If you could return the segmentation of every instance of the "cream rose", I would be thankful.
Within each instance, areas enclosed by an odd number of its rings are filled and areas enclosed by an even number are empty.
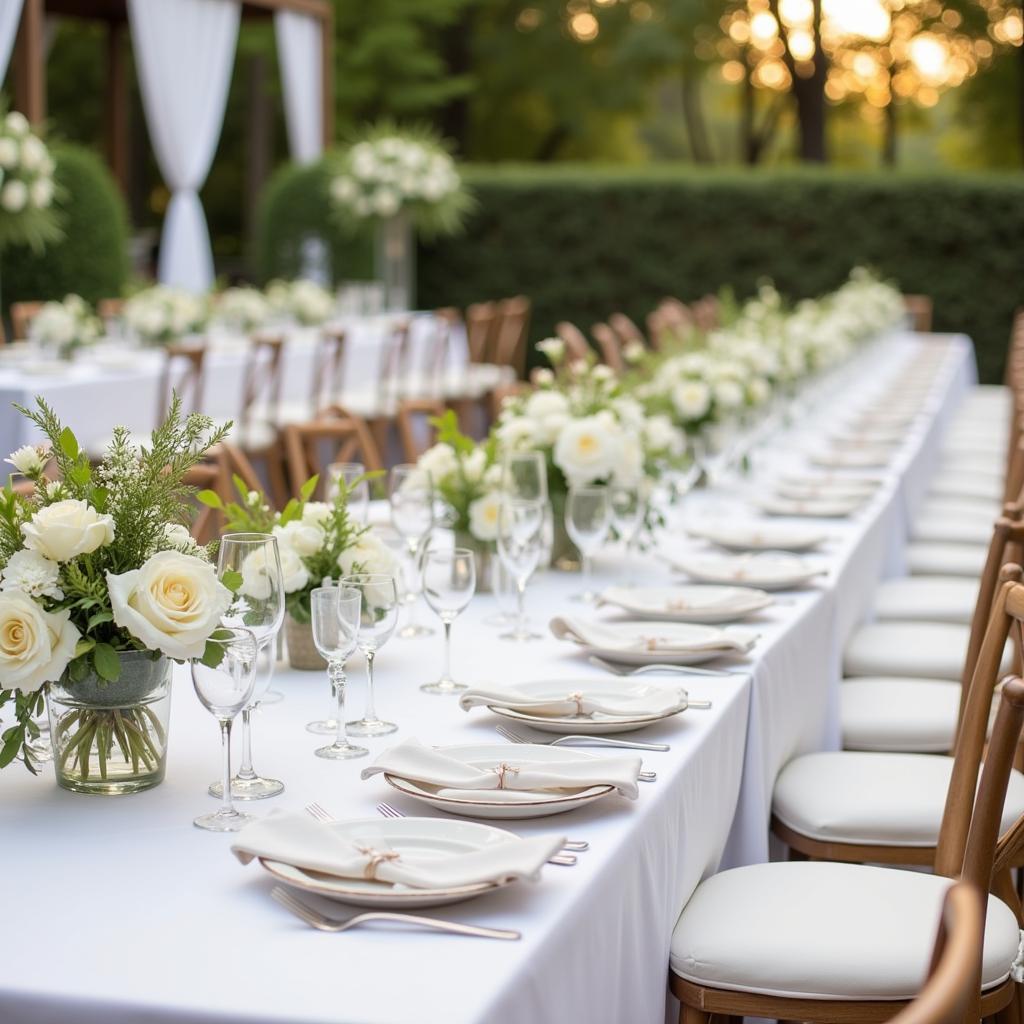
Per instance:
[[[207,640],[231,604],[233,594],[218,580],[213,566],[199,558],[174,551],[162,551],[151,556],[139,569],[116,575],[107,572],[107,583],[115,623],[152,650],[158,650],[172,658],[182,660],[201,657]]]
[[[678,385],[673,389],[671,397],[673,404],[680,415],[686,420],[699,420],[708,413],[711,403],[711,393],[708,385],[701,381],[687,381]]]
[[[608,418],[597,415],[571,421],[561,432],[554,449],[554,460],[572,484],[589,483],[609,477],[619,464],[621,452],[621,434],[615,431],[614,417],[609,425]]]
[[[303,520],[293,520],[283,526],[274,526],[273,535],[278,537],[279,546],[282,550],[286,547],[290,547],[300,556],[309,556],[315,554],[323,547],[326,537],[325,531],[314,522],[307,523]]]
[[[113,517],[99,513],[84,501],[76,499],[67,499],[56,502],[37,511],[29,522],[20,526],[27,547],[54,561],[66,562],[81,554],[90,553],[112,542],[114,538]]]
[[[368,530],[361,534],[357,541],[339,555],[337,561],[342,578],[357,572],[370,573],[393,574],[396,569],[395,556],[373,530]]]
[[[15,591],[0,592],[0,689],[17,689],[24,693],[36,691],[44,684],[58,680],[74,654],[81,633],[70,621],[70,613],[67,609],[50,613],[25,595]]]
[[[486,494],[472,502],[469,506],[469,525],[470,531],[474,537],[482,541],[493,541],[497,537],[499,513],[502,499],[502,493],[494,491]]]
[[[262,546],[246,557],[241,567],[242,579],[240,593],[255,600],[265,600],[271,596],[271,585],[267,573],[266,562],[268,546]],[[293,593],[304,589],[309,583],[309,573],[299,553],[288,543],[283,542],[282,538],[278,536],[278,550],[281,568],[283,586],[285,593]]]

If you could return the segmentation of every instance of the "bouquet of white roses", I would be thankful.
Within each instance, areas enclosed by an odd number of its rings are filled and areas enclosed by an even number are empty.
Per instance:
[[[29,324],[29,340],[55,353],[59,358],[68,359],[77,349],[93,344],[99,337],[101,330],[100,321],[92,312],[88,304],[78,295],[70,294],[61,301],[46,302]]]
[[[266,295],[272,310],[284,316],[291,317],[300,324],[307,326],[320,325],[330,318],[334,311],[335,301],[331,293],[311,280],[297,279],[292,281],[274,280],[267,286]]]
[[[123,318],[127,328],[145,342],[154,344],[175,341],[185,335],[201,331],[208,320],[208,305],[205,299],[183,290],[157,285],[138,292],[124,303]]]
[[[263,325],[271,313],[271,306],[268,300],[259,289],[248,287],[232,287],[222,292],[215,298],[214,313],[217,320],[234,329],[244,333],[251,331]]]
[[[32,131],[28,120],[19,112],[10,112],[0,119],[0,249],[10,244],[27,244],[37,250],[61,236],[53,209],[55,164],[45,144]]]
[[[388,124],[372,129],[341,156],[330,184],[331,196],[342,218],[350,223],[371,219],[387,219],[403,212],[410,215],[417,229],[426,234],[455,233],[472,203],[452,158],[434,133],[420,129],[401,132]]]
[[[180,401],[175,396],[166,422],[156,430],[146,451],[133,447],[128,430],[119,426],[102,462],[94,469],[69,428],[65,428],[41,397],[34,412],[22,409],[48,440],[49,450],[22,447],[7,460],[36,486],[29,499],[8,488],[0,497],[0,685],[0,707],[13,702],[16,722],[3,733],[0,768],[20,754],[34,772],[31,744],[39,732],[32,718],[43,710],[43,687],[58,682],[70,690],[90,677],[111,685],[119,680],[125,651],[183,660],[213,656],[207,645],[231,599],[204,550],[195,545],[182,519],[190,489],[181,483],[185,472],[226,435],[227,429],[214,430],[211,419],[195,414],[182,419]],[[160,727],[144,710],[82,709],[74,715],[74,733],[54,738],[63,759],[74,758],[87,775],[96,756],[103,775],[115,743],[133,761],[156,759]],[[51,457],[61,477],[48,481],[42,471]]]

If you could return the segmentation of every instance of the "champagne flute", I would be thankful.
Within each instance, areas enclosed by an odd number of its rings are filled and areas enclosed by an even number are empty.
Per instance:
[[[195,692],[203,706],[215,716],[220,724],[223,754],[223,782],[220,788],[222,804],[218,811],[201,815],[194,819],[193,824],[202,829],[220,832],[235,832],[254,819],[253,815],[234,810],[232,800],[230,738],[232,724],[239,711],[251,701],[256,679],[255,671],[258,647],[256,637],[249,629],[221,627],[208,642],[217,653],[216,664],[208,664],[201,660],[194,660],[189,664]]]
[[[503,462],[503,491],[515,499],[545,502],[548,500],[547,467],[543,453],[535,450],[517,452],[510,452],[505,455]]]
[[[367,686],[366,709],[362,719],[348,722],[346,727],[348,735],[361,736],[379,736],[397,731],[397,725],[380,719],[376,714],[374,696],[374,663],[377,652],[384,645],[394,632],[398,616],[398,590],[395,578],[389,574],[374,574],[362,573],[344,577],[341,581],[341,586],[357,590],[361,596],[361,612],[357,644],[367,660]]]
[[[524,599],[527,582],[538,565],[542,543],[545,503],[511,498],[504,498],[499,508],[497,539],[497,547],[500,559],[516,583],[517,609],[516,623],[511,632],[501,635],[502,639],[523,642],[540,639],[540,635],[530,632],[525,617]]]
[[[573,596],[573,600],[595,603],[596,596],[592,589],[592,557],[605,541],[611,527],[611,506],[608,488],[603,486],[570,487],[565,510],[565,523],[568,534],[581,553],[583,584],[583,592]]]
[[[427,604],[437,613],[444,627],[444,664],[442,674],[436,682],[421,685],[420,689],[431,694],[449,694],[466,689],[466,685],[454,681],[451,674],[451,629],[453,622],[468,605],[474,595],[476,584],[474,553],[469,549],[457,547],[448,551],[428,550],[424,556],[423,575],[423,590]]]
[[[420,560],[424,543],[434,524],[434,512],[435,494],[429,474],[411,464],[398,464],[389,471],[389,497],[392,524],[405,542],[410,571],[405,574],[405,600],[409,609],[408,620],[398,633],[401,638],[410,639],[434,634],[433,630],[415,622],[415,610],[420,579]]]
[[[243,739],[242,762],[231,783],[232,795],[237,799],[263,799],[283,792],[284,785],[280,780],[262,777],[253,769],[252,750],[252,713],[262,701],[271,681],[275,663],[275,642],[284,620],[285,596],[277,537],[259,533],[234,533],[225,535],[220,544],[218,559],[218,576],[222,579],[229,577],[237,586],[232,604],[222,618],[223,625],[233,628],[248,628],[255,636],[258,649],[257,660],[264,659],[264,667],[257,667],[257,679],[251,699],[242,710]],[[210,786],[211,795],[222,796],[220,782]]]
[[[643,492],[644,483],[633,485],[613,484],[609,489],[609,497],[612,522],[620,539],[624,542],[627,561],[627,570],[631,577],[633,572],[633,548],[643,523],[646,511],[646,503]]]
[[[344,483],[347,494],[347,505],[353,519],[363,525],[368,524],[370,496],[369,482],[365,477],[366,470],[364,464],[357,462],[339,462],[330,464],[327,468],[328,485],[326,495],[328,501],[333,501],[340,481]]]
[[[334,743],[315,750],[316,756],[327,759],[348,759],[368,755],[368,749],[348,743],[345,737],[345,694],[346,686],[345,663],[356,647],[360,623],[362,593],[353,587],[330,586],[314,589],[311,593],[311,618],[314,643],[321,655],[328,663],[328,676],[336,702],[336,732]]]

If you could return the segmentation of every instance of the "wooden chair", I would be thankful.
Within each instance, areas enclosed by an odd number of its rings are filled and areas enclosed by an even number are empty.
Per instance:
[[[263,491],[262,485],[253,467],[242,451],[226,440],[210,452],[207,460],[194,466],[184,477],[185,484],[198,490],[209,489],[217,493],[224,503],[240,500],[234,481],[237,476],[248,490]],[[221,512],[195,501],[194,514],[190,530],[197,543],[205,544],[219,536],[223,530],[223,516]]]
[[[305,481],[315,474],[323,475],[323,471],[330,463],[359,461],[370,471],[382,469],[382,463],[371,431],[363,419],[338,407],[331,407],[321,418],[306,424],[290,424],[284,428],[284,442],[292,496],[296,495]],[[334,455],[327,459],[321,459],[321,450],[329,445]],[[321,489],[326,482],[321,478]]]
[[[638,342],[647,347],[647,341],[643,333],[634,321],[621,312],[613,312],[608,319],[608,323],[619,339],[623,346],[632,342]]]
[[[600,322],[591,326],[591,334],[597,342],[600,355],[603,362],[618,374],[623,373],[625,366],[622,350],[622,344],[617,333],[606,323]]]
[[[692,304],[693,317],[697,327],[704,332],[709,332],[715,329],[719,324],[719,302],[716,296],[709,294],[702,297]]]
[[[166,417],[172,392],[177,393],[182,400],[182,413],[202,412],[203,403],[204,375],[206,351],[205,344],[197,345],[178,343],[164,346],[164,363],[158,387],[158,400],[156,425],[160,425]]]
[[[499,317],[497,304],[493,302],[483,302],[470,305],[465,312],[465,325],[470,363],[493,363],[497,337],[497,329]]]
[[[503,300],[500,304],[500,316],[496,331],[496,338],[493,362],[500,366],[509,366],[513,368],[518,379],[525,378],[526,351],[531,311],[531,304],[528,298],[522,295]]]
[[[122,316],[126,300],[123,298],[106,298],[98,300],[97,307],[97,313],[101,320],[105,322],[116,319]]]
[[[405,399],[400,403],[397,416],[398,429],[404,458],[407,463],[415,463],[426,448],[433,444],[437,432],[428,420],[441,417],[447,409],[445,403],[437,399]],[[420,440],[424,435],[427,439],[426,444]]]
[[[593,356],[593,350],[583,333],[573,323],[566,321],[560,321],[555,328],[556,336],[565,343],[567,361],[571,362],[582,360],[589,361]]]
[[[932,331],[933,303],[929,296],[917,294],[905,294],[903,298],[905,308],[911,319],[912,329],[916,332],[928,333]]]
[[[344,328],[324,327],[320,332],[314,356],[309,408],[311,413],[315,418],[323,410],[338,400],[343,388],[344,356],[347,337]]]
[[[282,335],[261,333],[251,336],[243,377],[241,405],[232,435],[232,442],[251,460],[262,460],[266,467],[272,498],[278,507],[282,507],[288,498],[288,487],[283,464],[284,458],[280,433],[283,356],[285,340]]]
[[[38,314],[46,303],[42,301],[21,301],[12,303],[10,307],[10,315],[12,327],[12,333],[15,340],[27,339],[29,335],[29,329],[32,321]]]

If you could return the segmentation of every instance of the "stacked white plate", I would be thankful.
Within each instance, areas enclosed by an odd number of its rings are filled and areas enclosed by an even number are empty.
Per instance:
[[[858,500],[865,501],[875,494],[881,483],[878,479],[866,477],[837,477],[825,475],[793,475],[779,478],[775,484],[776,493],[780,497],[798,501],[815,500]]]
[[[736,521],[730,522],[699,524],[686,524],[687,532],[693,536],[710,541],[720,547],[739,552],[756,551],[779,551],[800,552],[810,550],[818,546],[827,538],[822,530],[812,527],[793,524]]]
[[[845,518],[857,511],[864,503],[864,497],[823,497],[795,499],[788,497],[769,497],[758,499],[757,505],[764,514],[775,516],[819,518]]]
[[[878,468],[888,465],[892,452],[889,448],[867,447],[845,451],[828,451],[812,453],[809,459],[813,464],[828,468]]]
[[[758,554],[738,555],[710,554],[695,554],[671,559],[674,567],[703,582],[754,587],[769,591],[793,589],[806,584],[824,573],[820,567],[807,559],[783,552],[763,552]]]
[[[675,622],[687,622],[709,624],[733,622],[755,613],[770,605],[773,600],[769,594],[752,588],[708,585],[699,584],[658,587],[609,587],[599,595],[599,603],[618,608],[636,618]]]

